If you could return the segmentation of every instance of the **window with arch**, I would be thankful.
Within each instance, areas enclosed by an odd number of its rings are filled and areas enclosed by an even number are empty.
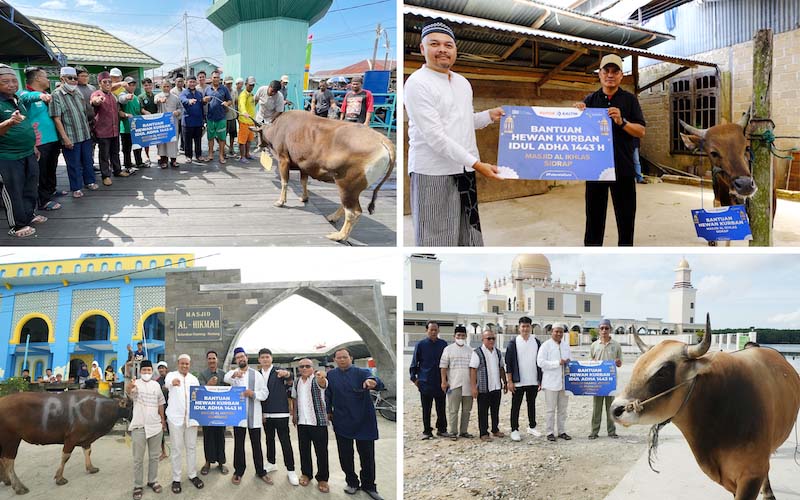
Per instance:
[[[92,315],[85,319],[81,324],[79,328],[79,342],[90,341],[107,341],[110,337],[110,325],[108,321],[104,316],[98,315]]]
[[[158,340],[162,341],[165,339],[164,312],[157,312],[149,315],[145,320],[143,324],[143,336],[148,340]]]
[[[0,271],[0,277],[4,277],[5,275],[5,271],[6,273],[5,269],[1,270]]]
[[[142,270],[143,266],[142,261],[136,261],[135,268],[137,270]]]
[[[172,266],[172,260],[170,259],[166,259],[164,263],[165,266]]]
[[[18,268],[17,273],[17,277],[19,277],[23,276],[24,270],[22,268]]]
[[[115,270],[118,271],[122,270],[123,269],[123,265],[121,261],[117,261],[115,265]]]
[[[38,269],[36,267],[32,267],[30,271],[30,276],[36,276],[38,272]]]
[[[156,267],[157,267],[157,263],[155,259],[152,259],[149,264],[149,268],[152,269]]]
[[[87,265],[87,272],[94,272],[95,267],[93,263],[91,263]]]
[[[81,264],[76,264],[74,267],[74,273],[79,273],[82,271],[82,267]]]
[[[101,266],[101,271],[108,271],[109,269],[108,263],[107,262],[103,262]]]
[[[43,342],[44,343],[48,342],[49,338],[49,328],[45,320],[40,317],[35,317],[26,321],[22,326],[19,341],[21,344],[27,341],[31,343]],[[28,336],[30,337],[28,341]]]
[[[56,267],[55,274],[61,274],[63,269],[61,265],[59,265]]]
[[[44,364],[42,360],[36,362],[34,366],[35,366],[32,377],[32,380],[35,381],[39,380],[43,375],[44,371]]]
[[[178,261],[178,267],[181,268],[185,268],[186,266],[186,262],[185,258],[180,258]]]
[[[45,266],[43,269],[42,274],[44,275],[48,275],[50,274],[50,270],[49,266]]]

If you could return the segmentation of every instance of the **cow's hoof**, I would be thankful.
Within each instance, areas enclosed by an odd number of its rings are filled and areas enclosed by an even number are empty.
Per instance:
[[[68,481],[66,478],[62,477],[63,478],[57,478],[56,480],[56,484],[60,486],[68,483]]]
[[[275,208],[276,207],[283,207],[285,205],[285,201],[281,201],[279,200],[274,203]]]
[[[327,238],[332,240],[335,241],[342,241],[347,238],[340,232],[334,232],[327,235],[326,236]]]
[[[29,491],[29,489],[23,485],[19,485],[18,487],[14,487],[14,490],[16,494],[21,495],[27,494]]]
[[[99,472],[99,468],[93,467],[89,468],[87,468],[87,472],[90,474],[94,474],[98,472]]]

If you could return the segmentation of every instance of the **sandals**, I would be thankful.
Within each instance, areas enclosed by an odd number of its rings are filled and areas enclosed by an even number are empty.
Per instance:
[[[301,475],[299,479],[299,484],[302,486],[307,486],[310,482],[310,478],[304,475]]]
[[[181,488],[181,483],[177,481],[173,481],[172,483],[171,490],[173,493],[177,494],[181,493],[182,489]]]
[[[37,224],[47,222],[48,218],[42,215],[36,215],[30,222],[33,224]]]
[[[152,489],[153,492],[158,493],[156,494],[161,493],[163,489],[161,485],[157,482],[152,482],[154,483],[147,483],[147,486]]]
[[[132,496],[134,500],[141,500],[143,496],[143,488],[139,487],[137,487],[133,489],[133,494]]]
[[[85,186],[87,188],[90,190],[95,190],[99,189],[99,188],[98,184],[94,183],[92,183]]]
[[[210,464],[206,463],[201,467],[200,472],[201,475],[208,475],[208,474],[210,470]]]
[[[235,485],[239,485],[241,482],[241,477],[237,475],[234,474],[232,477],[232,483]]]
[[[205,486],[203,482],[199,477],[195,476],[194,478],[189,478],[189,480],[197,489],[201,489]]]
[[[84,193],[80,190],[76,190],[78,191],[74,191],[72,195],[74,199],[75,198],[80,198],[84,196]]]
[[[271,485],[273,484],[273,480],[266,474],[258,478],[262,480],[262,481],[269,485]]]
[[[221,474],[225,475],[229,473],[229,470],[225,465],[221,464],[217,467]]]
[[[70,191],[58,190],[53,193],[54,198],[55,197],[65,196],[71,193],[68,192]]]
[[[320,492],[324,493],[328,493],[330,490],[327,481],[320,481],[317,488]]]
[[[57,210],[62,208],[62,206],[60,203],[53,201],[49,201],[39,209],[47,211],[52,211]]]
[[[9,235],[14,237],[21,238],[29,237],[35,235],[36,231],[35,228],[29,226],[25,226],[17,230],[13,228],[8,231]]]

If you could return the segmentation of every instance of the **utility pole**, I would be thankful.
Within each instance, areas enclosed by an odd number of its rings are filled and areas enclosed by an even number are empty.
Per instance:
[[[772,198],[773,186],[771,145],[762,139],[763,134],[772,131],[773,127],[770,119],[771,109],[771,83],[773,56],[773,32],[769,29],[761,29],[755,36],[753,48],[753,89],[751,138],[752,170],[751,174],[758,188],[750,203],[748,212],[753,238],[750,242],[750,246],[772,246],[772,215],[775,207],[772,206]]]
[[[371,69],[375,69],[378,46],[380,38],[382,32],[382,28],[380,23],[378,23],[376,29],[376,36],[375,40],[373,53],[371,65]]]
[[[390,42],[388,32],[387,30],[383,30],[384,37],[385,41],[385,50],[386,50],[383,69],[384,71],[388,70],[388,64],[390,52]]]
[[[189,73],[189,54],[188,31],[188,14],[185,10],[184,15],[184,20],[185,42],[185,72],[184,76],[188,79]]]

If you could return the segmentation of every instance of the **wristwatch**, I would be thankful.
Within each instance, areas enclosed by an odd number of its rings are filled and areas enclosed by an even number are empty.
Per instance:
[[[622,121],[621,128],[623,128],[629,123],[627,119],[623,118],[622,117]]]

